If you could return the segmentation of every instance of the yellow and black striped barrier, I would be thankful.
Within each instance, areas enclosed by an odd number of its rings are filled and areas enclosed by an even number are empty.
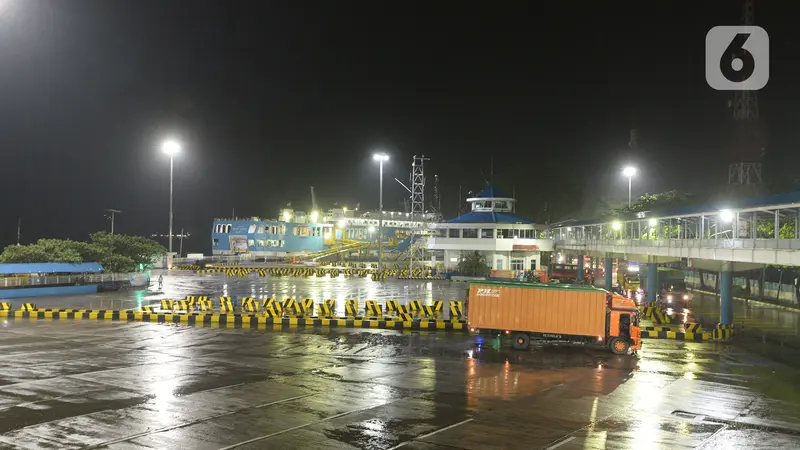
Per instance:
[[[641,331],[641,339],[667,339],[683,341],[700,342],[708,341],[712,340],[712,333],[688,333],[672,331]]]
[[[723,341],[731,339],[734,335],[735,327],[731,324],[720,324],[718,323],[713,331],[713,335],[714,339],[719,341]]]
[[[378,318],[383,316],[383,311],[381,305],[379,305],[377,301],[373,300],[365,300],[365,315],[368,317],[374,317]]]
[[[464,311],[463,302],[459,301],[450,301],[449,303],[450,315],[451,319],[455,318],[456,319],[463,319],[465,316]]]
[[[255,298],[249,297],[245,297],[241,299],[241,306],[243,312],[251,312],[251,313],[259,311],[259,304],[257,303]]]
[[[334,316],[336,311],[335,304],[335,300],[324,300],[317,304],[317,309],[318,307],[317,316],[321,318],[330,318]]]
[[[262,304],[265,315],[271,317],[281,317],[283,314],[283,304],[279,301],[274,298],[266,298],[268,299],[263,299]]]
[[[400,309],[401,306],[398,300],[387,300],[386,303],[386,309],[387,315],[390,314],[397,313],[401,312]]]
[[[197,303],[197,307],[200,311],[207,312],[212,312],[213,310],[213,302],[210,300],[198,300]]]
[[[355,317],[359,315],[359,311],[358,300],[354,300],[346,299],[345,302],[345,315],[348,317]]]
[[[698,323],[694,323],[688,322],[683,324],[683,325],[685,332],[692,332],[696,333],[702,331],[701,325]]]
[[[252,314],[204,314],[188,313],[184,314],[166,313],[150,313],[142,311],[100,310],[59,310],[51,311],[45,310],[21,311],[0,311],[0,317],[12,320],[82,320],[167,323],[209,327],[256,328],[349,328],[372,329],[421,330],[469,331],[466,321],[450,321],[430,319],[400,320],[389,319],[341,318],[321,318],[317,317],[301,318],[290,317],[276,318]]]
[[[659,327],[657,326],[640,326],[641,330],[644,331],[666,332],[670,331],[675,332],[681,332],[686,331],[681,328],[676,326]]]
[[[675,315],[667,315],[666,312],[657,307],[647,306],[645,307],[639,307],[640,312],[645,319],[649,319],[657,324],[670,324],[676,321]]]
[[[235,311],[233,302],[232,301],[230,297],[220,297],[219,304],[220,302],[220,312],[225,313],[232,313]]]
[[[313,316],[314,310],[314,303],[313,299],[305,298],[295,304],[296,314],[298,317]]]
[[[341,275],[348,277],[367,278],[377,281],[389,278],[395,278],[401,280],[445,280],[445,276],[434,275],[431,269],[419,269],[411,271],[407,269],[389,269],[381,271],[366,267],[340,268],[316,267],[318,268],[297,267],[293,268],[281,267],[260,268],[254,267],[208,267],[204,269],[198,268],[194,271],[198,274],[222,274],[229,277],[247,277],[253,274],[262,277],[270,276],[279,277],[289,276],[294,277],[330,277],[335,278]]]

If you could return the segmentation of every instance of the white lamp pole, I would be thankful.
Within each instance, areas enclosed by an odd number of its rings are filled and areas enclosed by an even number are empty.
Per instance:
[[[383,235],[383,203],[382,199],[383,183],[383,163],[389,159],[388,155],[381,153],[373,155],[373,159],[379,162],[379,170],[380,174],[379,185],[379,216],[378,239],[378,270],[383,271],[382,259]]]
[[[629,185],[628,207],[630,208],[632,205],[632,177],[637,173],[636,168],[631,166],[627,166],[622,171],[623,175],[628,177]]]
[[[162,149],[170,158],[170,179],[169,224],[168,251],[172,254],[173,224],[173,178],[174,156],[181,151],[181,146],[177,141],[169,140],[162,143]]]

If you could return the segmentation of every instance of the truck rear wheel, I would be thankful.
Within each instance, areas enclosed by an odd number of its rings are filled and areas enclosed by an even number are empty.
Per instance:
[[[620,355],[627,354],[630,348],[630,345],[626,339],[619,337],[615,337],[610,340],[609,345],[610,350],[615,354]]]
[[[517,332],[512,335],[512,348],[519,350],[524,350],[528,349],[530,342],[530,338],[528,333]]]

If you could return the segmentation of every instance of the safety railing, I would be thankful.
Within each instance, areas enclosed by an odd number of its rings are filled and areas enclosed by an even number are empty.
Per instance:
[[[119,274],[111,273],[113,274],[78,274],[38,276],[34,275],[14,276],[0,278],[0,287],[8,288],[19,287],[30,287],[54,285],[77,284],[95,284],[107,282],[126,281],[130,280],[130,274],[125,273]]]
[[[571,239],[555,240],[555,244],[561,246],[584,246],[588,245],[597,246],[633,247],[660,248],[704,248],[727,249],[761,249],[784,250],[800,250],[800,239],[735,239],[722,238],[718,239],[593,239]]]

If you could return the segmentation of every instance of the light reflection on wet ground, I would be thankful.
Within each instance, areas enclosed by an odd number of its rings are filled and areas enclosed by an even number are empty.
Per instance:
[[[501,340],[446,333],[402,333],[386,330],[274,331],[235,329],[207,329],[145,323],[65,322],[14,322],[6,325],[0,339],[4,351],[0,356],[0,448],[168,448],[219,449],[238,444],[243,448],[384,449],[395,448],[437,450],[467,449],[606,448],[699,448],[744,447],[797,448],[800,444],[800,404],[796,370],[730,346],[670,341],[647,341],[638,358],[576,347],[538,347],[526,352],[512,351]]]
[[[340,315],[344,313],[344,299],[359,299],[363,308],[363,300],[377,300],[382,304],[387,300],[398,300],[405,304],[408,300],[419,300],[429,303],[434,300],[448,301],[465,299],[467,284],[441,280],[431,281],[403,280],[388,279],[379,281],[363,278],[341,276],[337,278],[321,277],[259,277],[253,274],[245,278],[227,277],[221,274],[209,274],[197,275],[187,271],[171,271],[165,275],[163,289],[158,289],[157,281],[159,272],[155,271],[152,277],[153,286],[146,290],[135,291],[127,290],[89,295],[40,297],[35,299],[39,307],[58,308],[128,309],[150,304],[165,298],[181,299],[189,295],[207,295],[211,297],[230,296],[236,299],[242,297],[311,298],[317,301],[324,299],[336,299]]]

